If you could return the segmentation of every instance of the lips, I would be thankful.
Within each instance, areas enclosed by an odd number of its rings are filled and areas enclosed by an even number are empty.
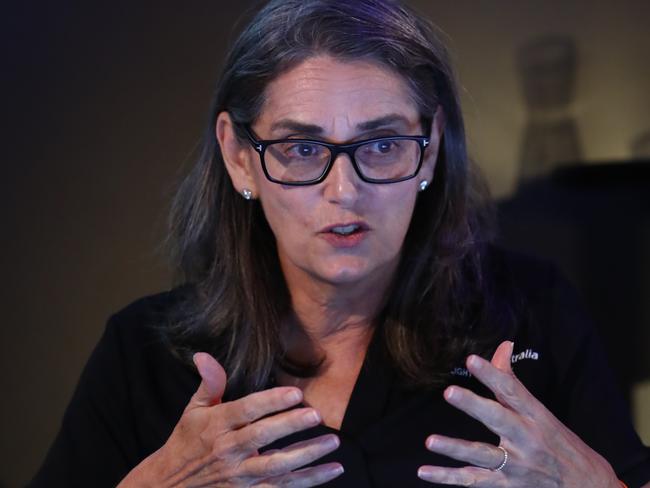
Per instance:
[[[318,234],[327,241],[331,246],[338,248],[348,248],[357,246],[363,241],[370,229],[370,227],[364,222],[356,221],[358,222],[346,222],[333,224],[322,229]]]
[[[370,230],[369,226],[365,222],[357,221],[356,222],[338,223],[328,226],[320,230],[319,233],[334,233],[340,235],[349,235],[358,232],[362,232]]]

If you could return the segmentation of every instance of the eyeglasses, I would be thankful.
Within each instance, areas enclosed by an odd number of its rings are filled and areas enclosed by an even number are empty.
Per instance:
[[[298,139],[258,140],[247,126],[243,126],[251,144],[258,153],[265,176],[271,181],[279,184],[300,186],[320,183],[326,178],[339,154],[344,153],[349,156],[355,171],[361,180],[370,183],[383,184],[394,183],[410,179],[416,176],[422,164],[424,151],[431,141],[426,136],[395,136],[374,138],[347,144],[334,144],[316,140]]]

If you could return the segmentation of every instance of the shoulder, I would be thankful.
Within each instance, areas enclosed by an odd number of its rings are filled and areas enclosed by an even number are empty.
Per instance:
[[[601,354],[601,347],[591,317],[578,292],[554,264],[544,260],[511,251],[491,245],[486,251],[486,268],[498,295],[506,297],[515,313],[515,327],[508,339],[515,343],[512,361],[515,372],[538,397],[554,396],[557,386],[568,381],[577,373],[576,362],[586,355],[596,356]]]
[[[543,299],[558,282],[563,280],[562,276],[557,267],[549,261],[514,251],[493,244],[486,246],[484,262],[490,276],[500,285],[512,287],[523,294],[529,299],[534,300]]]
[[[189,286],[183,286],[137,299],[109,317],[104,335],[118,340],[123,347],[146,349],[168,346],[167,341],[167,332],[174,324],[179,314],[180,309],[192,290]]]
[[[168,321],[176,309],[188,295],[190,291],[189,286],[182,286],[174,289],[143,297],[136,300],[127,305],[115,313],[110,317],[109,322],[117,324],[116,326],[123,328],[136,327],[142,327],[158,325]]]
[[[487,245],[483,253],[483,276],[491,320],[512,322],[513,326],[507,338],[511,340],[519,336],[534,336],[539,339],[543,336],[548,337],[558,332],[558,324],[567,320],[574,320],[576,324],[563,332],[569,333],[583,331],[591,326],[588,314],[577,291],[565,277],[556,265],[549,261],[509,250],[495,245]]]
[[[583,334],[593,329],[590,315],[580,293],[554,263],[539,258],[492,246],[488,249],[486,261],[490,275],[498,287],[510,289],[513,299],[518,300],[521,308],[520,327],[543,328],[546,334],[552,333],[554,328],[560,324],[563,332]],[[571,325],[566,327],[568,321]]]
[[[491,245],[485,252],[484,268],[492,290],[491,297],[496,297],[497,306],[492,306],[491,323],[510,319],[514,325],[506,337],[500,336],[495,344],[507,339],[515,343],[511,360],[514,373],[526,386],[532,394],[559,416],[568,409],[576,392],[601,381],[589,374],[589,370],[600,371],[609,382],[609,374],[603,362],[602,347],[590,315],[576,290],[553,263]],[[500,308],[506,308],[509,315],[500,312]]]
[[[172,290],[144,297],[136,300],[114,314],[109,319],[103,334],[86,366],[84,374],[91,384],[100,378],[114,386],[114,391],[123,390],[128,398],[142,400],[145,393],[157,388],[168,389],[172,387],[184,393],[191,392],[196,382],[196,375],[193,366],[179,357],[169,339],[169,329],[173,327],[180,307],[188,293],[188,287],[181,287]]]
[[[106,369],[119,365],[120,369],[132,367],[142,367],[150,363],[170,363],[172,359],[172,349],[167,338],[167,332],[175,322],[178,311],[189,291],[188,287],[184,286],[167,291],[140,298],[134,301],[110,316],[103,333],[90,359],[90,365],[101,365]]]
[[[200,379],[193,366],[182,359],[171,345],[167,331],[173,326],[179,309],[188,293],[187,286],[145,297],[134,301],[110,317],[105,330],[85,370],[86,384],[90,384],[92,390],[102,397],[111,397],[111,416],[129,417],[137,428],[139,451],[147,453],[159,447],[170,433],[190,397],[198,385]]]
[[[589,312],[578,291],[554,263],[535,257],[512,251],[496,246],[488,246],[485,255],[485,269],[497,296],[505,297],[512,306],[517,316],[517,335],[524,334],[543,335],[548,337],[558,334],[577,337],[593,332],[593,326]]]
[[[72,479],[101,480],[113,486],[134,466],[166,441],[200,379],[194,370],[172,355],[160,331],[173,316],[173,311],[182,298],[183,288],[138,299],[112,315],[82,372],[73,396],[66,410],[60,431],[52,447],[35,485],[84,485],[89,483],[71,482]],[[54,479],[67,481],[48,482]]]

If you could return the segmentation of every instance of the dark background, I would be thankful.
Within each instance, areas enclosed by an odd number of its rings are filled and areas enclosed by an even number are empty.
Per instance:
[[[188,2],[181,9],[159,2],[55,2],[37,1],[4,6],[3,19],[6,51],[3,64],[5,119],[1,186],[2,238],[2,323],[0,447],[0,486],[21,486],[36,469],[55,433],[81,369],[110,314],[136,298],[169,287],[169,272],[161,250],[170,196],[203,127],[219,63],[236,20],[247,2]]]
[[[170,275],[162,250],[169,199],[190,158],[207,116],[207,108],[222,56],[242,11],[254,2],[203,1],[110,3],[38,0],[3,4],[1,17],[3,106],[1,202],[2,242],[2,306],[4,318],[1,339],[0,486],[24,485],[39,464],[51,442],[82,367],[100,335],[107,316],[136,298],[170,287]],[[512,193],[522,108],[515,77],[502,68],[510,66],[515,47],[528,33],[576,30],[588,52],[616,53],[617,71],[608,78],[611,68],[594,68],[584,97],[617,114],[616,129],[624,132],[615,141],[634,135],[628,128],[650,126],[648,49],[650,38],[639,29],[639,18],[650,19],[647,1],[637,0],[592,10],[592,2],[516,2],[512,0],[443,2],[422,0],[414,3],[448,33],[460,70],[472,151],[483,167],[497,196],[508,196]],[[587,116],[583,124],[590,156],[622,159],[625,145],[602,145],[613,136],[607,121],[599,125]],[[606,81],[609,103],[601,103],[600,89]],[[596,109],[585,103],[581,115]]]

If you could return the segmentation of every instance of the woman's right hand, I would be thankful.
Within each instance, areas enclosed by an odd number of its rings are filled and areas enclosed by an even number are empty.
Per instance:
[[[207,353],[196,353],[193,359],[202,379],[201,384],[190,400],[167,442],[130,472],[117,488],[153,486],[160,487],[273,487],[277,486],[310,487],[322,484],[340,475],[344,468],[337,462],[299,469],[338,448],[339,438],[331,434],[296,443],[284,448],[259,454],[258,450],[280,438],[316,426],[322,420],[314,408],[297,408],[286,411],[302,401],[301,390],[291,387],[278,387],[255,393],[234,401],[221,403],[226,383],[226,374],[220,364]]]

